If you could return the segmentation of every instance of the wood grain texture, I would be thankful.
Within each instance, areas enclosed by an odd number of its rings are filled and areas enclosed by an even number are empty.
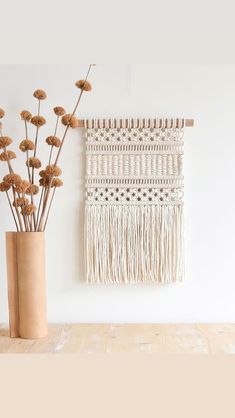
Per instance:
[[[235,324],[58,324],[49,326],[49,332],[46,338],[39,340],[10,339],[7,327],[2,325],[0,328],[0,353],[71,353],[94,354],[129,353],[170,354],[235,354]]]

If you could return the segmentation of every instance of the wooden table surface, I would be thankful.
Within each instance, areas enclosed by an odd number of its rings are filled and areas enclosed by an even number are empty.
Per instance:
[[[235,354],[235,324],[59,324],[55,325],[49,325],[49,332],[46,338],[39,340],[35,340],[13,339],[9,338],[9,332],[7,326],[0,326],[0,353],[75,353],[94,354],[129,353],[190,354]]]

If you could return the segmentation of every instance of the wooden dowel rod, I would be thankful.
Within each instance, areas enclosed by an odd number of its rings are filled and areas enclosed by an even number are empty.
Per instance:
[[[113,119],[111,122],[111,119],[91,119],[91,121],[97,121],[98,127],[103,127],[112,126],[116,127],[116,123],[121,127],[139,127],[139,124],[144,127],[147,127],[153,124],[153,126],[157,125],[159,127],[163,128],[163,127],[167,128],[174,127],[194,127],[194,119],[184,119],[160,118],[158,119]],[[86,128],[86,120],[79,120],[78,128]]]

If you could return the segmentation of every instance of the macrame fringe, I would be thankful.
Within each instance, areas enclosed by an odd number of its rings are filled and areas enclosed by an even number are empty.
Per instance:
[[[182,280],[184,271],[183,262],[183,205],[106,205],[86,204],[85,229],[86,261],[86,279],[88,283],[170,283]]]

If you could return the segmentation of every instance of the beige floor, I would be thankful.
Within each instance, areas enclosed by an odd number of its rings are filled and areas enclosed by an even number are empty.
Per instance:
[[[191,354],[217,354],[221,353],[226,354],[235,354],[235,324],[62,324],[60,325],[50,325],[48,337],[41,340],[10,339],[8,330],[6,326],[0,326],[0,353],[79,353],[90,354],[94,353],[98,354],[121,353],[147,353],[174,354],[178,353]]]

